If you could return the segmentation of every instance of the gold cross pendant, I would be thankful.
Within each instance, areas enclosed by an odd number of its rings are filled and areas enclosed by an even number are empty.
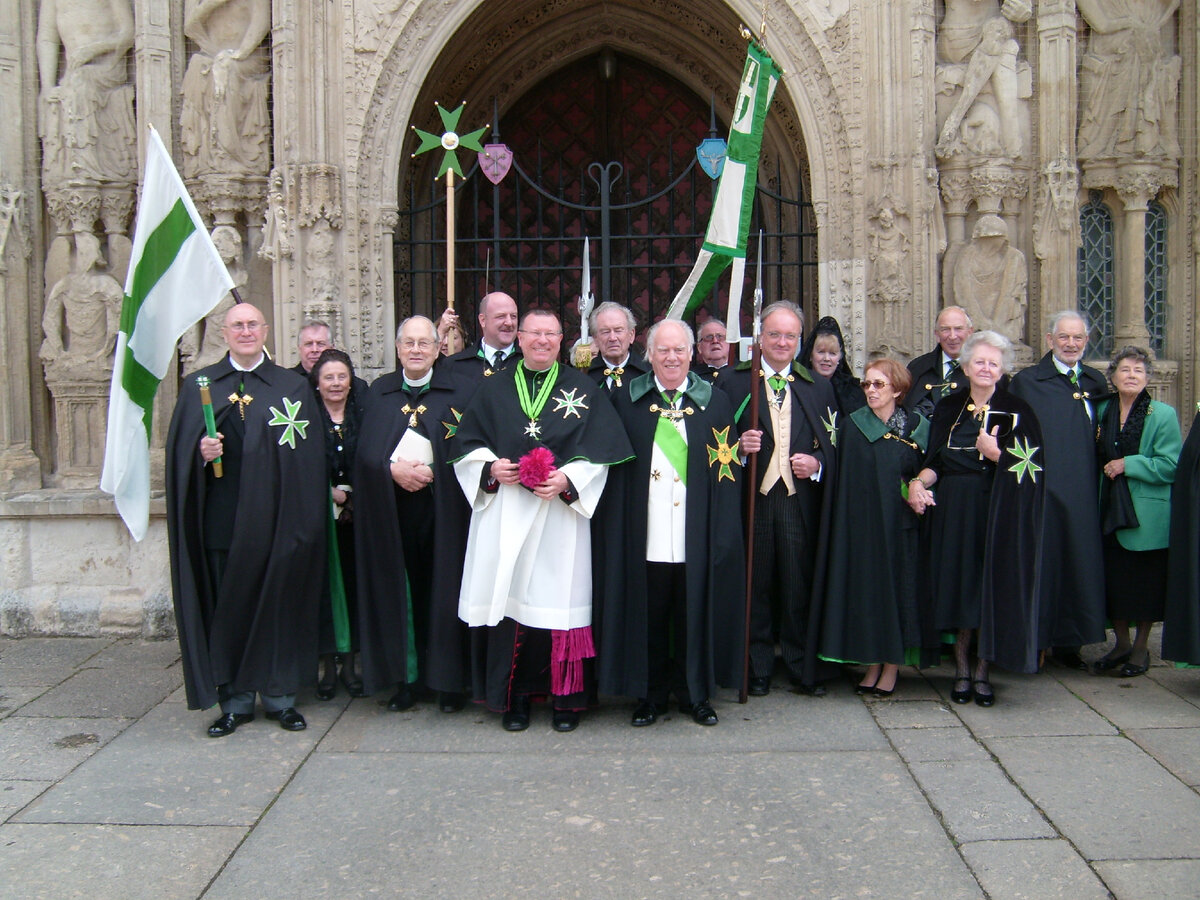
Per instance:
[[[236,403],[239,408],[239,412],[242,420],[245,421],[245,407],[252,403],[253,397],[248,394],[240,395],[235,391],[229,395],[228,399],[231,404]]]
[[[427,410],[427,406],[420,405],[414,409],[406,403],[402,408],[402,412],[409,414],[409,428],[416,427],[419,415],[424,414]]]

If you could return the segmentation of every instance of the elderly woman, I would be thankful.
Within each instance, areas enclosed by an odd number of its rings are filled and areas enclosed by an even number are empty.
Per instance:
[[[863,408],[866,404],[863,392],[846,359],[845,345],[841,329],[835,318],[827,316],[820,319],[803,345],[799,360],[805,367],[825,377],[832,383],[842,416],[847,416],[855,410]]]
[[[1128,345],[1115,355],[1107,370],[1117,398],[1100,402],[1097,412],[1098,458],[1102,464],[1100,495],[1107,611],[1115,636],[1115,647],[1093,664],[1093,673],[1117,671],[1121,678],[1143,675],[1149,668],[1148,640],[1153,623],[1163,619],[1167,588],[1171,487],[1174,480],[1182,442],[1176,411],[1168,404],[1152,400],[1146,388],[1153,368],[1148,352]],[[1136,622],[1136,634],[1131,645],[1129,622]]]
[[[968,384],[945,397],[934,409],[926,464],[909,486],[909,506],[927,519],[923,537],[925,592],[937,631],[954,631],[956,671],[951,697],[954,702],[993,706],[996,697],[988,676],[991,662],[1013,671],[1036,672],[1038,667],[1038,572],[1043,490],[1040,475],[1042,463],[1040,428],[1030,406],[998,385],[1012,363],[1012,344],[997,332],[981,331],[968,338],[959,357]],[[973,671],[968,658],[973,634],[978,644]]]
[[[350,630],[355,619],[354,610],[356,587],[352,516],[353,503],[351,478],[363,411],[363,399],[355,396],[353,366],[349,356],[340,349],[324,350],[308,375],[319,398],[320,423],[325,442],[328,475],[336,514],[335,530],[336,544],[330,555],[330,586],[320,613],[320,632],[319,639],[322,672],[317,689],[318,699],[327,700],[335,696],[337,680],[336,659],[339,631],[343,637],[341,679],[350,696],[362,696],[362,682],[355,672],[353,649],[355,642]]]
[[[905,504],[905,485],[919,472],[927,447],[929,423],[917,413],[906,413],[900,402],[911,385],[911,375],[903,364],[884,357],[869,364],[861,384],[867,405],[852,412],[840,430],[838,451],[839,469],[830,542],[830,559],[824,593],[820,655],[827,660],[869,665],[855,692],[889,698],[896,690],[900,664],[936,664],[936,654],[922,654],[921,649],[937,643],[923,626],[916,591],[920,518]]]

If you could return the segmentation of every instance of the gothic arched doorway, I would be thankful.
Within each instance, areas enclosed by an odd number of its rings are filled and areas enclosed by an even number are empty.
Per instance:
[[[561,314],[568,337],[577,334],[583,236],[591,238],[592,286],[598,300],[611,299],[633,308],[641,330],[664,312],[693,265],[708,219],[715,184],[696,163],[696,146],[707,136],[725,137],[728,124],[713,119],[709,100],[645,60],[602,47],[550,73],[510,104],[484,141],[505,144],[512,150],[513,168],[496,186],[483,177],[471,153],[459,153],[467,176],[456,191],[456,303],[465,322],[473,325],[477,300],[488,289],[504,290],[516,298],[520,307],[551,306]],[[434,315],[444,306],[444,183],[432,181],[441,154],[419,157],[401,174],[399,219],[394,250],[397,315],[418,312]],[[803,157],[792,172],[760,169],[754,229],[761,223],[768,235],[764,256],[768,300],[786,296],[816,310],[816,230],[806,193],[807,173]],[[727,301],[727,277],[712,298],[710,310],[723,317]],[[463,130],[478,126],[491,110],[467,109]]]

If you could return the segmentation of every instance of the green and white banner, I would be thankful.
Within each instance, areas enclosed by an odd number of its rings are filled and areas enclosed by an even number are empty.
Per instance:
[[[176,345],[182,335],[209,312],[235,286],[157,132],[150,127],[146,163],[121,316],[110,394],[106,448],[100,488],[114,496],[117,508],[135,540],[141,541],[147,531],[150,487],[150,436],[154,395],[173,362]]]
[[[782,72],[765,50],[751,40],[735,106],[728,143],[728,150],[705,239],[693,270],[675,298],[667,314],[668,318],[683,319],[704,302],[721,273],[732,264],[727,329],[729,341],[740,340],[740,312],[746,253],[765,119]]]

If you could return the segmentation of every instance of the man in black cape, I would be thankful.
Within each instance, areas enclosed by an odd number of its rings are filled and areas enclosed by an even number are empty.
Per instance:
[[[1171,495],[1171,514],[1166,605],[1162,630],[1162,658],[1200,667],[1200,407],[1196,414],[1179,459]]]
[[[555,730],[573,731],[588,700],[587,671],[594,653],[591,631],[592,574],[590,521],[602,494],[609,467],[631,457],[630,445],[609,400],[587,375],[557,363],[563,334],[557,316],[548,310],[532,310],[524,316],[519,333],[523,360],[484,379],[465,410],[451,451],[457,478],[472,509],[459,606],[460,617],[471,627],[474,698],[503,713],[503,728],[515,732],[529,727],[531,696],[553,694]]]
[[[598,305],[590,314],[589,323],[593,340],[600,351],[587,370],[588,375],[601,386],[610,397],[626,383],[638,375],[649,372],[649,365],[633,345],[636,334],[636,320],[628,308],[611,301],[607,301]]]
[[[1050,351],[1034,366],[1019,372],[1012,380],[1011,393],[1030,404],[1042,427],[1046,493],[1043,531],[1040,642],[1041,649],[1054,648],[1054,659],[1069,668],[1085,669],[1078,647],[1105,640],[1105,587],[1097,479],[1095,412],[1097,399],[1107,393],[1107,379],[1098,371],[1081,363],[1088,341],[1087,323],[1077,311],[1064,311],[1053,316],[1046,338]]]
[[[327,526],[330,498],[316,399],[306,379],[272,363],[262,351],[268,330],[261,312],[249,304],[237,304],[227,313],[224,329],[230,355],[184,380],[170,426],[167,444],[167,512],[173,594],[189,709],[204,709],[220,701],[223,714],[209,729],[210,736],[223,737],[254,718],[255,693],[261,694],[266,715],[287,730],[303,730],[306,721],[294,708],[296,691],[312,679],[317,650],[317,608],[325,582]],[[209,378],[219,438],[207,438],[197,379]],[[213,462],[220,456],[224,477],[215,477]]]
[[[804,693],[824,694],[821,682],[832,675],[836,668],[817,659],[820,624],[812,619],[819,609],[812,601],[823,579],[837,465],[835,446],[839,407],[830,381],[815,377],[794,359],[802,339],[803,321],[799,308],[788,302],[776,302],[762,310],[762,376],[759,382],[758,422],[749,421],[752,376],[748,361],[720,374],[715,386],[728,394],[735,408],[743,453],[758,452],[758,485],[744,484],[744,490],[758,492],[753,524],[754,543],[750,635],[750,680],[747,693],[757,696],[768,694],[775,663],[774,613],[779,617],[778,636],[789,677]],[[786,448],[776,437],[787,434]]]
[[[740,470],[732,406],[725,395],[688,370],[693,338],[685,323],[666,319],[650,328],[647,341],[653,372],[637,376],[614,396],[614,403],[632,443],[636,458],[612,470],[602,517],[592,524],[595,541],[610,546],[605,566],[595,571],[600,690],[639,699],[631,721],[634,726],[649,726],[664,712],[672,689],[684,710],[700,725],[718,724],[710,701],[717,686],[740,687],[744,628],[744,559],[740,524]]]
[[[937,402],[952,391],[966,384],[966,379],[959,366],[958,359],[964,342],[973,332],[973,325],[966,311],[961,306],[947,306],[938,313],[933,333],[938,343],[933,350],[914,358],[907,367],[913,380],[912,385],[904,400],[905,411],[918,411],[928,420]]]
[[[521,358],[521,351],[517,343],[518,311],[515,300],[504,292],[491,292],[480,299],[478,318],[480,329],[480,341],[447,358],[458,375],[477,383],[480,379],[489,378],[495,373],[508,368]],[[439,321],[442,327],[447,329],[458,320],[451,310],[447,310]]]
[[[365,693],[395,687],[387,708],[397,712],[410,708],[418,699],[412,686],[418,681],[440,693],[439,706],[444,713],[461,710],[468,680],[466,666],[466,628],[458,617],[458,598],[470,511],[447,460],[447,452],[472,389],[454,374],[448,361],[438,362],[438,338],[433,323],[421,315],[404,320],[397,332],[396,347],[402,368],[377,379],[371,387],[371,401],[364,419],[357,449],[355,526],[358,566],[358,616]]]

